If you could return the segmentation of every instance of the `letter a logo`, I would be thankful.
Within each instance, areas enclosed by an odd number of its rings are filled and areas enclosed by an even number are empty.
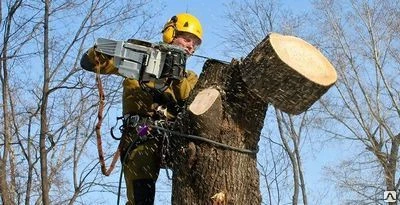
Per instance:
[[[396,191],[384,191],[384,202],[396,202],[397,198],[397,196]]]

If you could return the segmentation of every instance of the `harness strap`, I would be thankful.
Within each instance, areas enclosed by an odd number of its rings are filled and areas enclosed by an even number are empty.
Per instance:
[[[157,126],[151,126],[152,128],[160,130],[166,132],[168,132],[174,135],[187,138],[201,141],[209,143],[214,145],[220,147],[234,151],[240,152],[241,153],[250,154],[254,155],[258,153],[259,149],[258,148],[254,150],[247,149],[234,147],[229,145],[218,142],[202,137],[194,135],[184,134],[161,127]]]

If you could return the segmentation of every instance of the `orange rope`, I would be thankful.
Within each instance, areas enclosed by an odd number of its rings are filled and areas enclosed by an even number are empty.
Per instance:
[[[95,128],[97,140],[97,144],[99,160],[101,167],[102,174],[108,177],[115,167],[116,162],[117,162],[120,155],[120,149],[118,148],[116,152],[114,154],[113,159],[109,168],[108,170],[105,163],[105,161],[104,154],[102,146],[101,131],[101,127],[103,119],[104,101],[104,91],[102,83],[100,76],[100,66],[99,62],[96,67],[96,84],[98,89],[99,95],[99,103],[98,116],[98,121]],[[98,62],[97,58],[96,61]]]

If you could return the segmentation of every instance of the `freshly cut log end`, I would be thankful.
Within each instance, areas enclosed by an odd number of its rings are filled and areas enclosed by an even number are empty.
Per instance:
[[[337,79],[337,75],[335,70],[333,66],[323,54],[317,49],[313,46],[307,42],[299,38],[291,36],[285,36],[274,33],[269,34],[269,40],[272,47],[275,51],[280,60],[284,62],[291,68],[299,73],[309,80],[317,84],[324,86],[329,86],[333,84]]]
[[[213,105],[216,100],[220,95],[219,91],[217,89],[213,88],[208,88],[203,90],[198,93],[193,101],[189,106],[189,109],[193,114],[197,115],[201,115],[207,111],[208,111],[211,106]]]
[[[286,36],[275,33],[271,33],[268,37],[261,42],[243,61],[243,65],[241,68],[242,77],[248,88],[264,100],[271,102],[274,106],[283,111],[292,114],[299,114],[305,111],[323,95],[337,80],[337,74],[333,66],[321,52],[313,46],[305,41],[299,38],[291,36]]]

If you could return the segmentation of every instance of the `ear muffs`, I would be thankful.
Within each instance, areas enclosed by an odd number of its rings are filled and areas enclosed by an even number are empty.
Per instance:
[[[177,16],[173,16],[166,24],[164,27],[163,31],[162,29],[163,37],[163,42],[168,43],[172,43],[173,39],[175,38],[176,32],[176,22],[178,21]]]

